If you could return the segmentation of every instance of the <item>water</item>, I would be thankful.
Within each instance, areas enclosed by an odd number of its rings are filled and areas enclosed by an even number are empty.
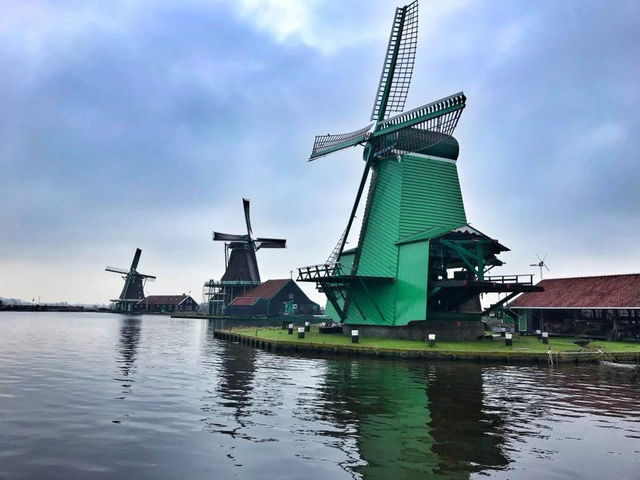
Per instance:
[[[33,313],[0,313],[0,478],[87,478],[198,479],[202,478],[327,479],[512,478],[522,479],[589,478],[640,479],[640,381],[635,370],[598,366],[563,366],[558,369],[533,366],[505,366],[458,363],[417,363],[282,356],[214,339],[208,322],[150,316],[132,317],[103,314]]]

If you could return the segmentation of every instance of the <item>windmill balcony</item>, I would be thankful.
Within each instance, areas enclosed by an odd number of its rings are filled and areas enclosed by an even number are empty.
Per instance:
[[[342,267],[340,263],[333,264],[322,264],[298,268],[298,281],[313,281],[317,279],[336,277],[342,275]]]

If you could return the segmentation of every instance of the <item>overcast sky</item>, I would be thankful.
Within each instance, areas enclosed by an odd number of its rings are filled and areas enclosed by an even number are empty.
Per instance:
[[[319,0],[112,1],[4,1],[0,12],[0,296],[72,302],[105,302],[118,295],[123,280],[103,270],[106,264],[128,267],[136,247],[143,248],[139,271],[159,276],[146,290],[150,295],[189,292],[200,301],[203,281],[222,276],[224,265],[223,246],[212,242],[211,230],[243,234],[242,196],[251,198],[253,231],[258,235],[288,238],[288,249],[258,251],[262,279],[288,277],[293,268],[325,261],[344,228],[362,169],[361,152],[357,148],[307,164],[314,134],[349,131],[367,125],[387,43],[394,8],[404,2]],[[533,273],[536,254],[547,254],[551,277],[640,272],[640,116],[640,9],[635,1],[421,1],[419,42],[414,77],[406,107],[412,108],[462,90],[469,98],[456,133],[461,146],[458,167],[468,218],[471,224],[511,248],[501,273]]]

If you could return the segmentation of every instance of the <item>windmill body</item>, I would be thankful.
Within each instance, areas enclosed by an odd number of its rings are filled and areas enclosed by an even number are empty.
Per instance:
[[[244,218],[247,230],[247,234],[230,234],[218,232],[213,232],[213,240],[225,242],[225,272],[219,281],[209,280],[204,285],[204,296],[209,305],[209,313],[213,315],[224,315],[228,304],[237,296],[261,284],[256,252],[263,248],[286,248],[286,239],[259,237],[254,237],[251,225],[250,214],[250,203],[249,199],[243,199]]]
[[[151,281],[155,280],[155,276],[139,273],[137,270],[141,255],[141,249],[137,248],[135,253],[129,270],[116,267],[107,266],[104,270],[122,275],[125,282],[120,295],[117,299],[110,300],[112,304],[112,310],[120,312],[133,312],[135,306],[139,301],[145,297],[144,292],[144,288],[146,281]]]
[[[317,136],[310,160],[353,146],[363,145],[365,167],[345,233],[341,237],[337,255],[332,255],[329,262],[299,269],[298,280],[312,282],[327,296],[327,312],[337,321],[361,330],[366,334],[422,338],[425,332],[442,331],[457,337],[478,335],[482,329],[480,319],[482,313],[479,294],[491,292],[508,292],[507,299],[520,292],[539,288],[533,286],[531,276],[490,277],[487,271],[502,264],[496,255],[509,249],[468,224],[464,207],[456,163],[459,155],[459,144],[452,135],[466,103],[466,96],[461,92],[394,116],[389,115],[403,110],[412,74],[417,41],[418,0],[396,10],[390,38],[371,118],[373,124],[347,134]],[[362,224],[356,248],[345,251],[344,247],[368,180],[368,186]]]

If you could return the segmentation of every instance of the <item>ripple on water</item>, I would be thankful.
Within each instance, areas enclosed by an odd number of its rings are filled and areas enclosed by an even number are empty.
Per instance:
[[[91,314],[0,314],[0,478],[213,478],[415,478],[606,478],[612,471],[620,478],[633,478],[640,467],[640,391],[637,376],[600,367],[563,366],[558,369],[539,367],[312,358],[278,355],[214,339],[207,321]]]

